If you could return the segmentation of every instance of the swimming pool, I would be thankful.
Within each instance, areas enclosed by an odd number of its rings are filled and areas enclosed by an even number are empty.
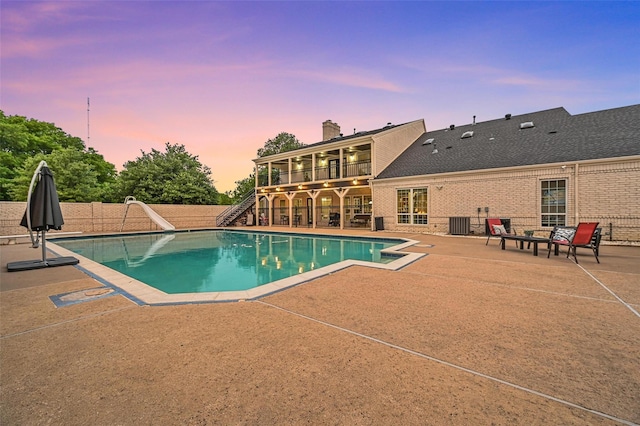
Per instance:
[[[204,231],[141,234],[97,237],[63,238],[52,241],[59,247],[82,257],[81,266],[99,264],[126,277],[132,278],[140,284],[145,284],[168,296],[191,294],[207,295],[216,299],[235,300],[254,297],[296,284],[353,264],[375,265],[389,269],[396,269],[414,258],[396,250],[414,243],[409,240],[397,239],[342,237],[319,235],[237,231],[233,230],[210,230]]]

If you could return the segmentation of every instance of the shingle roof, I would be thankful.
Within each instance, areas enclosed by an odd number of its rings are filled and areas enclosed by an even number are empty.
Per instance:
[[[558,108],[495,120],[424,133],[392,163],[375,178],[380,179],[441,173],[509,167],[640,155],[640,104],[572,116],[563,108]],[[520,129],[520,123],[533,122],[534,127]],[[473,130],[473,137],[461,139],[462,134]],[[433,139],[433,143],[422,145],[428,139]],[[435,146],[437,153],[431,154]]]

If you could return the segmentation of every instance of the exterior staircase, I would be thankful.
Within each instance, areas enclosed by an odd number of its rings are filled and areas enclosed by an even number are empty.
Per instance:
[[[245,195],[240,203],[231,206],[225,210],[219,215],[216,218],[216,226],[220,227],[224,227],[229,226],[233,224],[241,217],[251,208],[255,205],[256,197],[255,191],[253,190]],[[254,218],[254,226],[255,224],[255,216]]]

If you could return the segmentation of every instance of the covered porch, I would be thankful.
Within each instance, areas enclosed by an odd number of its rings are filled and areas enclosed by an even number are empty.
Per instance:
[[[371,229],[372,221],[372,204],[371,191],[368,186],[352,187],[339,187],[335,188],[323,186],[323,188],[271,193],[259,192],[257,196],[257,225],[262,226],[294,228],[298,227],[311,228],[335,228],[339,229],[352,228]]]

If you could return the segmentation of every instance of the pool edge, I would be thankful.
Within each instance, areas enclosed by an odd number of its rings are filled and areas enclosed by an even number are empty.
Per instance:
[[[162,291],[92,260],[59,246],[53,241],[48,241],[48,250],[59,256],[74,256],[80,260],[79,264],[73,266],[106,286],[114,289],[137,305],[144,305],[161,306],[183,304],[214,303],[224,303],[256,300],[288,289],[353,266],[362,266],[388,270],[399,270],[429,254],[404,252],[400,251],[419,242],[415,240],[398,237],[390,238],[386,240],[399,240],[404,242],[380,251],[384,254],[391,255],[399,258],[388,263],[379,263],[348,259],[337,263],[273,282],[247,290],[223,292],[185,293],[169,294]],[[359,237],[365,239],[381,239],[374,237]]]

